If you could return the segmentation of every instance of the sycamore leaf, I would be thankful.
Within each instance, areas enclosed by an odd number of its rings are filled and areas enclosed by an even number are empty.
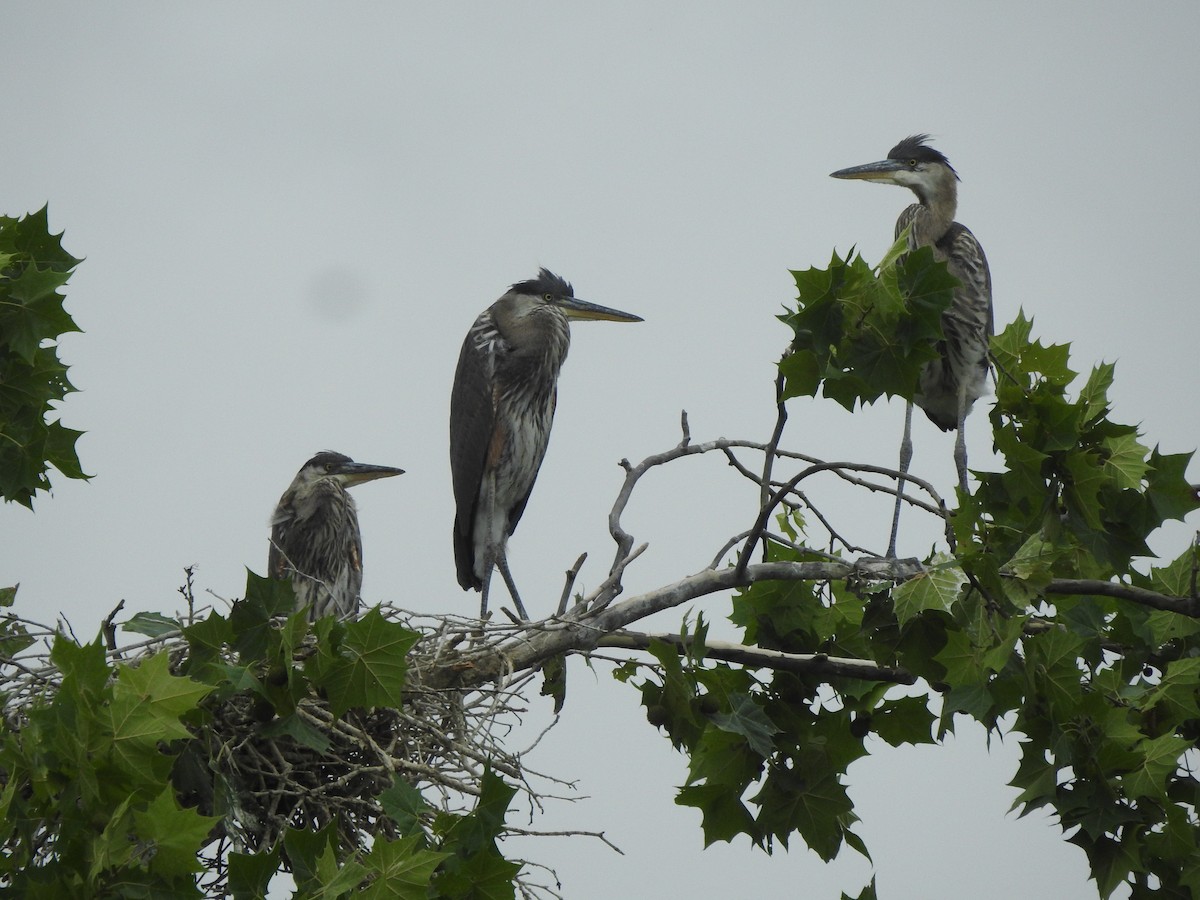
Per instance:
[[[964,573],[954,560],[941,556],[924,572],[897,586],[891,593],[897,620],[903,625],[918,614],[926,610],[950,612],[957,601],[962,587],[967,582]]]
[[[676,805],[696,808],[701,811],[701,823],[705,848],[718,841],[731,842],[740,834],[747,834],[754,837],[757,833],[753,817],[739,797],[730,791],[727,785],[693,784],[678,789],[675,800]]]
[[[167,787],[141,812],[134,811],[132,818],[139,838],[144,845],[151,871],[168,876],[179,876],[203,870],[196,856],[207,841],[214,826],[222,819],[201,815],[195,809],[181,809],[172,789]]]
[[[314,684],[324,688],[327,693],[331,710],[339,716],[352,707],[401,707],[407,667],[407,653],[420,637],[417,633],[384,618],[376,606],[358,620],[346,623],[346,636],[336,657],[317,655],[305,669]]]
[[[413,835],[392,841],[382,839],[376,840],[366,859],[366,865],[374,876],[368,887],[358,895],[367,900],[425,900],[429,895],[430,882],[434,872],[442,860],[446,859],[450,854],[424,849],[422,835]]]
[[[1167,780],[1179,769],[1184,753],[1195,748],[1191,741],[1173,734],[1167,734],[1156,738],[1144,740],[1135,748],[1142,760],[1137,768],[1120,778],[1131,798],[1166,799]]]
[[[199,701],[211,691],[212,687],[200,684],[189,678],[173,676],[168,670],[169,660],[167,653],[158,653],[144,660],[139,666],[119,665],[109,712],[115,752],[130,771],[137,771],[147,758],[157,754],[158,743],[188,738],[190,734],[180,721],[180,716],[194,709]]]
[[[772,737],[779,730],[752,697],[746,694],[738,694],[730,698],[732,707],[729,713],[716,713],[709,717],[715,725],[725,731],[740,735],[745,738],[750,747],[763,758],[769,757],[774,749]]]
[[[931,727],[935,717],[928,707],[928,701],[924,696],[902,697],[892,700],[887,700],[871,713],[871,731],[895,748],[907,743],[915,745],[933,742]]]
[[[1108,363],[1102,363],[1094,368],[1085,385],[1080,391],[1079,402],[1083,410],[1083,418],[1085,422],[1089,423],[1108,412],[1109,403],[1107,393],[1113,382],[1115,366]]]
[[[280,865],[280,846],[276,845],[268,850],[263,849],[253,853],[230,852],[228,856],[229,887],[233,900],[260,900],[267,895],[267,890]]]
[[[401,834],[421,830],[421,817],[429,812],[431,807],[418,790],[403,780],[397,779],[393,784],[379,795],[380,804],[384,811],[396,824]]]
[[[152,637],[157,637],[179,631],[182,627],[181,623],[176,619],[153,612],[138,612],[122,624],[122,630]]]
[[[1149,468],[1147,458],[1150,450],[1138,442],[1135,434],[1126,434],[1105,440],[1103,446],[1107,454],[1104,459],[1104,472],[1120,488],[1139,489]]]

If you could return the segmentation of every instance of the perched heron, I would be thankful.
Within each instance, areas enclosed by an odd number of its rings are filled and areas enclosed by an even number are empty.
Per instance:
[[[976,399],[986,393],[989,339],[994,330],[990,270],[982,247],[970,230],[955,220],[958,176],[944,154],[928,145],[929,135],[920,134],[907,137],[892,148],[885,160],[835,171],[831,177],[872,181],[910,188],[919,201],[904,209],[897,220],[894,232],[897,239],[907,230],[910,249],[929,246],[960,284],[942,318],[944,338],[937,346],[939,358],[926,364],[921,371],[918,391],[907,407],[900,456],[900,475],[888,555],[894,557],[904,480],[912,457],[911,430],[913,402],[943,431],[957,430],[954,455],[960,490],[968,492],[964,425]]]
[[[555,410],[557,379],[569,348],[569,319],[638,322],[642,318],[575,298],[571,284],[543,267],[536,278],[516,283],[476,319],[464,340],[455,374],[450,411],[450,457],[456,505],[454,547],[458,580],[463,589],[481,590],[481,617],[486,617],[490,577],[494,567],[498,567],[521,618],[528,618],[507,565],[505,546],[523,514],[546,450]]]
[[[363,574],[361,535],[355,503],[346,488],[371,480],[402,474],[402,469],[356,462],[341,453],[325,451],[317,454],[305,463],[278,502],[271,522],[272,528],[268,565],[269,576],[277,579],[290,578],[296,597],[297,609],[308,606],[310,621],[332,613],[340,618],[357,614]]]

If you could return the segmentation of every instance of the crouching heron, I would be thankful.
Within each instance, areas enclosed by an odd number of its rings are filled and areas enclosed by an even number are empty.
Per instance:
[[[897,240],[907,229],[910,249],[929,246],[960,284],[942,318],[944,339],[937,346],[938,358],[927,363],[921,371],[917,393],[907,407],[899,461],[900,476],[888,552],[894,558],[904,482],[912,457],[911,422],[914,402],[943,431],[957,430],[954,457],[961,491],[968,492],[964,425],[976,399],[986,393],[989,340],[994,330],[990,271],[983,249],[969,229],[955,220],[958,176],[944,154],[928,145],[929,135],[909,136],[892,148],[885,160],[835,171],[832,178],[867,180],[910,188],[919,201],[902,210],[894,228]]]
[[[454,380],[450,416],[450,456],[456,511],[453,537],[458,580],[463,589],[481,591],[481,617],[486,617],[490,576],[498,566],[521,619],[528,618],[507,564],[505,546],[522,516],[545,453],[555,411],[557,379],[570,345],[569,319],[638,322],[641,317],[576,299],[571,284],[543,267],[536,278],[516,283],[476,319],[463,343]]]
[[[359,608],[362,579],[362,543],[355,502],[347,490],[351,486],[376,479],[402,474],[403,469],[355,462],[341,453],[325,451],[314,456],[304,464],[278,502],[273,516],[268,568],[271,578],[292,580],[298,609],[308,606],[310,621],[332,614],[341,618],[355,615]]]

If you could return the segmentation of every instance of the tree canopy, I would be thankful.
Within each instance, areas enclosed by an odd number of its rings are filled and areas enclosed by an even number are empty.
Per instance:
[[[225,612],[196,608],[189,575],[184,613],[139,613],[122,624],[137,642],[118,645],[113,611],[99,638],[87,643],[15,613],[16,588],[0,590],[0,680],[7,726],[0,741],[1,884],[26,896],[261,896],[280,869],[291,873],[297,897],[558,897],[558,884],[531,861],[505,858],[496,841],[519,830],[505,815],[518,792],[536,799],[549,777],[530,771],[502,736],[538,688],[561,705],[571,658],[622,650],[612,675],[635,691],[648,719],[689,761],[677,803],[700,810],[704,843],[745,838],[766,852],[798,841],[829,861],[846,846],[867,855],[846,785],[847,767],[870,751],[869,734],[893,745],[939,742],[963,715],[1022,742],[1015,809],[1053,809],[1067,839],[1085,850],[1100,897],[1128,884],[1133,897],[1200,897],[1197,742],[1200,737],[1200,548],[1194,541],[1166,560],[1153,557],[1147,540],[1159,526],[1200,506],[1186,473],[1190,455],[1152,449],[1136,428],[1109,419],[1113,365],[1097,364],[1081,384],[1065,345],[1042,345],[1023,312],[992,339],[996,400],[988,416],[1002,470],[976,472],[976,488],[950,502],[913,474],[908,505],[940,522],[944,538],[925,559],[886,559],[866,551],[859,533],[876,523],[848,522],[813,502],[807,489],[817,479],[839,479],[849,490],[895,493],[896,471],[875,461],[823,461],[788,448],[787,411],[820,395],[853,411],[884,396],[912,397],[956,284],[930,252],[895,246],[877,267],[854,255],[794,274],[799,297],[782,319],[775,422],[764,422],[765,440],[693,440],[685,414],[679,444],[631,464],[608,520],[616,551],[608,580],[584,594],[568,572],[559,610],[541,622],[480,622],[454,616],[418,616],[384,604],[353,621],[307,620],[287,585],[249,574],[244,597]],[[6,499],[29,505],[49,465],[82,478],[72,431],[45,418],[70,387],[52,341],[74,327],[57,292],[76,262],[46,230],[44,211],[0,224],[0,436],[0,486]],[[732,465],[758,500],[754,521],[729,523],[730,539],[707,568],[628,597],[623,578],[644,550],[621,520],[642,478],[695,455]],[[636,631],[645,616],[726,591],[736,641],[710,639],[711,622],[684,614],[678,634]]]

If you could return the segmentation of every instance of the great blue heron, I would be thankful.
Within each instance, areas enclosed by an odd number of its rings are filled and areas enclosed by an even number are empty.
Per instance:
[[[505,546],[523,514],[547,447],[556,401],[556,382],[570,343],[569,319],[638,322],[640,317],[574,298],[572,285],[543,267],[536,278],[516,283],[476,319],[462,345],[452,390],[450,420],[450,457],[456,505],[454,544],[458,580],[463,589],[481,590],[481,617],[486,617],[489,583],[493,567],[499,568],[521,618],[528,618],[507,565]]]
[[[908,229],[909,248],[932,247],[935,258],[946,262],[949,272],[961,282],[941,319],[945,339],[938,344],[939,359],[927,363],[922,369],[917,393],[907,407],[900,457],[900,476],[888,555],[894,557],[904,480],[912,457],[911,426],[913,402],[924,410],[928,417],[943,431],[957,430],[954,455],[960,490],[967,493],[967,458],[964,432],[965,420],[975,401],[986,392],[989,338],[994,333],[990,270],[983,249],[971,231],[955,220],[958,176],[945,155],[928,145],[929,135],[921,134],[907,137],[892,148],[885,160],[835,171],[831,177],[872,181],[908,187],[919,201],[905,208],[895,224],[896,239]]]
[[[371,480],[402,474],[402,469],[354,462],[349,456],[332,451],[322,451],[306,462],[278,502],[273,516],[268,568],[271,578],[292,580],[298,609],[308,606],[310,621],[332,613],[340,618],[357,613],[362,579],[362,542],[355,503],[346,488]]]

